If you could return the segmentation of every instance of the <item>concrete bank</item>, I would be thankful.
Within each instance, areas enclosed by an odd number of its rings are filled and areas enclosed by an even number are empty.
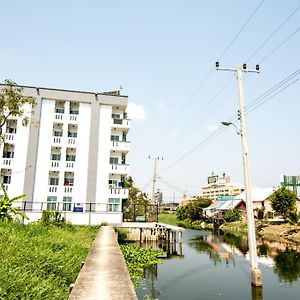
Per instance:
[[[93,243],[87,257],[86,261],[79,274],[69,296],[69,300],[73,300],[77,299],[84,300],[137,300],[136,294],[128,273],[124,259],[117,242],[116,235],[113,228],[109,226],[102,226]]]

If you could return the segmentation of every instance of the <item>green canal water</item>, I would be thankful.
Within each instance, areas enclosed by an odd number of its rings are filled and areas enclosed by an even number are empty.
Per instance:
[[[228,300],[245,300],[249,299],[262,300],[300,300],[300,246],[258,240],[257,245],[259,266],[263,276],[263,288],[252,288],[250,281],[250,269],[247,242],[247,237],[238,237],[233,235],[213,233],[208,231],[185,230],[182,248],[178,244],[170,249],[164,245],[150,245],[154,247],[162,247],[169,253],[162,260],[162,264],[150,266],[144,270],[144,278],[138,281],[136,291],[139,299],[182,300],[213,300],[217,299]]]

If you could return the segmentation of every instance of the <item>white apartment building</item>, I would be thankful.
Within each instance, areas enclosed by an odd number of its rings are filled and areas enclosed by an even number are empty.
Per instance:
[[[122,200],[128,198],[128,190],[124,188],[124,181],[129,172],[129,165],[126,158],[130,147],[127,137],[131,121],[127,118],[126,109],[129,97],[120,95],[119,92],[98,93],[23,86],[23,95],[35,97],[37,103],[30,117],[30,124],[26,127],[22,126],[21,120],[11,117],[1,131],[6,133],[5,140],[1,144],[0,152],[1,158],[1,176],[8,194],[13,197],[25,194],[23,200],[17,204],[32,221],[39,219],[43,210],[49,209],[61,212],[66,219],[76,224],[99,224],[104,221],[114,224],[122,223]]]
[[[244,190],[244,187],[241,185],[234,184],[230,182],[230,177],[223,173],[222,176],[215,175],[213,174],[207,178],[208,182],[207,186],[202,187],[202,193],[203,197],[206,197],[215,200],[219,197],[234,196],[241,194]]]

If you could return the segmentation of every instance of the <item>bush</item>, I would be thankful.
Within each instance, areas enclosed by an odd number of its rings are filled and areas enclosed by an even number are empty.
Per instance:
[[[226,222],[233,222],[240,221],[242,218],[240,211],[239,211],[236,209],[231,209],[227,211],[223,217]]]
[[[116,230],[118,238],[118,243],[123,243],[127,241],[128,239],[128,231],[126,229],[122,228],[118,228],[114,229]]]

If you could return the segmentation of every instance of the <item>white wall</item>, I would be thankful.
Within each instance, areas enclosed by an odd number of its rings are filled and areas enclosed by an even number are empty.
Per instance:
[[[75,203],[82,203],[86,202],[87,187],[88,171],[89,147],[90,132],[91,110],[91,104],[87,103],[80,103],[79,109],[78,122],[78,131],[76,145],[76,158],[74,170],[74,178],[73,201]]]
[[[53,138],[52,134],[54,117],[55,101],[42,98],[40,127],[37,156],[36,173],[34,185],[34,189],[33,202],[47,202],[48,188],[48,181],[50,161],[51,145]],[[34,204],[34,208],[40,208],[39,204],[35,205]]]
[[[66,213],[62,213],[62,218],[63,216],[66,220],[74,225],[99,225],[103,222],[107,222],[108,224],[117,225],[123,224],[122,223],[122,218],[123,220],[122,214],[121,212],[111,213],[82,213],[64,212]],[[28,220],[24,220],[25,225],[26,224],[37,221],[42,218],[42,213],[40,212],[26,212],[26,216],[30,219]]]
[[[108,203],[108,185],[110,166],[109,162],[111,142],[110,141],[112,120],[111,118],[112,110],[112,106],[102,105],[100,107],[100,112],[99,135],[98,155],[97,176],[96,199],[96,203]]]

